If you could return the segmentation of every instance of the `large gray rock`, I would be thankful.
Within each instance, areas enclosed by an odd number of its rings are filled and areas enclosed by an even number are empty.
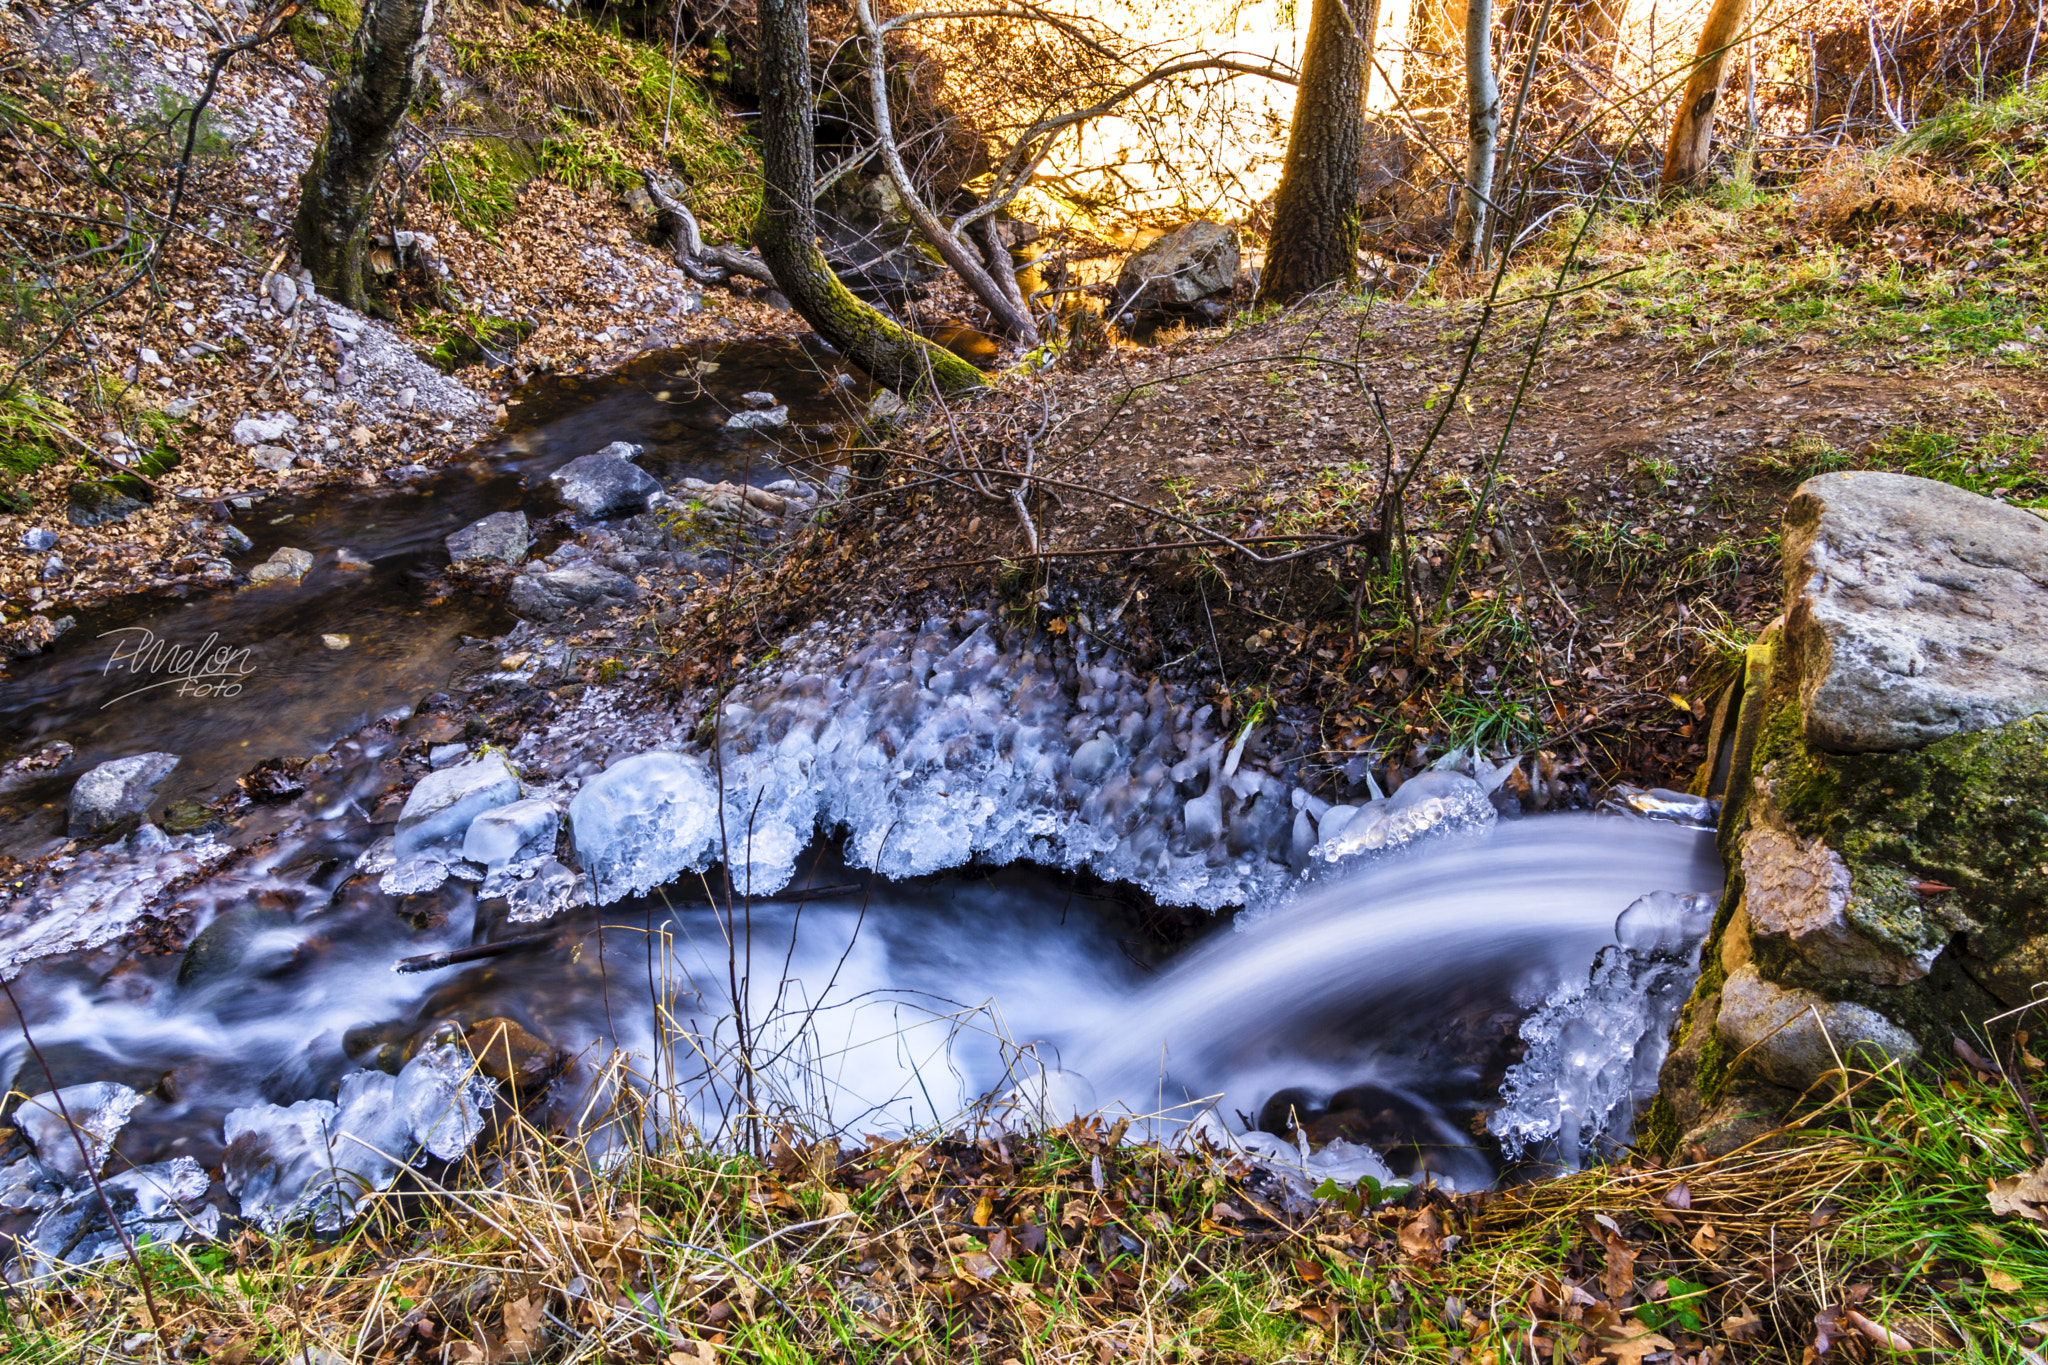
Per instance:
[[[564,613],[582,607],[623,604],[637,597],[639,589],[632,579],[595,565],[576,565],[571,567],[540,574],[525,574],[516,579],[508,594],[508,604],[514,613],[524,619],[540,621],[555,619]]]
[[[309,552],[297,548],[285,547],[275,551],[269,560],[250,569],[248,577],[251,585],[271,582],[298,582],[311,570],[315,557]]]
[[[421,852],[445,850],[451,858],[472,822],[486,811],[511,804],[521,798],[520,782],[500,753],[490,752],[480,759],[428,774],[419,781],[403,807],[394,834],[394,854],[401,861]]]
[[[1239,269],[1240,249],[1237,231],[1207,220],[1197,220],[1181,226],[1127,259],[1118,275],[1117,294],[1121,309],[1144,312],[1188,310],[1201,299],[1231,291]]]
[[[1751,1069],[1777,1084],[1801,1092],[1845,1065],[1871,1071],[1890,1061],[1916,1057],[1920,1048],[1912,1035],[1874,1011],[1853,1003],[1830,1000],[1810,990],[1785,988],[1765,980],[1754,964],[1746,964],[1730,974],[1722,988],[1717,1027],[1725,1054],[1732,1060],[1741,1056]]]
[[[1809,745],[1834,752],[1885,751],[1924,745],[1949,735],[1984,730],[2048,709],[2048,523],[2021,509],[1935,481],[1884,472],[1826,474],[1804,482],[1787,509],[1782,540],[1788,605],[1785,628]]]
[[[156,789],[180,762],[178,754],[151,752],[101,763],[79,777],[70,794],[68,808],[68,834],[74,838],[87,837],[104,832],[146,812]]]
[[[574,510],[587,516],[603,517],[645,510],[652,496],[661,491],[658,480],[609,450],[584,456],[570,462],[549,476],[561,500]]]
[[[530,542],[528,521],[523,511],[506,511],[492,514],[446,537],[444,541],[454,563],[481,560],[498,560],[508,564],[517,564],[525,555]]]

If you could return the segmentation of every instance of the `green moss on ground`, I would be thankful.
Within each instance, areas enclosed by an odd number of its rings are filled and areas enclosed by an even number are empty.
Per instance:
[[[459,123],[481,113],[487,126],[521,134],[537,148],[539,173],[579,188],[602,186],[621,193],[639,184],[644,168],[665,166],[688,186],[690,206],[712,239],[746,240],[760,208],[758,158],[752,143],[702,82],[670,59],[666,49],[637,42],[579,19],[521,12],[450,37],[462,73],[489,93],[490,108],[452,110]],[[467,187],[469,195],[494,203],[509,167],[496,166],[497,176]]]

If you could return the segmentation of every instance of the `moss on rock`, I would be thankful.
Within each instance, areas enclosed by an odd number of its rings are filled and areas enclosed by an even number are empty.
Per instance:
[[[337,72],[347,67],[355,33],[361,22],[361,5],[355,0],[308,0],[282,25],[297,55],[304,61],[324,71]]]

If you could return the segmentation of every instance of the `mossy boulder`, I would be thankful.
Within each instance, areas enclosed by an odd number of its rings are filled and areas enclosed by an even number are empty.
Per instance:
[[[1991,553],[1969,538],[2007,522],[2005,506],[1955,509],[1957,489],[1942,488],[1957,531],[1942,540],[1920,515],[1899,514],[1916,534],[1883,536],[1883,566],[1843,554],[1866,529],[1849,523],[1840,491],[1821,478],[1803,487],[1788,513],[1786,629],[1772,628],[1750,653],[1745,679],[1715,731],[1723,737],[1702,778],[1725,782],[1720,844],[1729,878],[1696,988],[1677,1024],[1648,1133],[1663,1149],[1725,1150],[1769,1131],[1803,1094],[1825,1088],[1835,1057],[1851,1070],[1949,1052],[1953,1035],[1969,1033],[2033,998],[2034,983],[2048,979],[2048,712],[2016,704],[2010,665],[2024,671],[2034,645],[1999,660],[1948,658],[1937,631],[1913,626],[1930,600],[1922,593],[1887,617],[1882,584],[1940,578],[1964,615],[1975,606],[1963,564]],[[1896,686],[1872,684],[1856,693],[1862,734],[1883,733],[1885,697],[1897,703],[1918,745],[1843,751],[1836,723],[1816,724],[1815,711],[1843,703],[1815,680],[1837,676],[1852,656],[1867,673],[1877,655],[1845,641],[1892,635],[1902,660],[1940,672],[1941,725],[1929,721],[1929,684],[1907,671]],[[2016,536],[1995,553],[1999,593],[2022,598],[2025,613],[2048,608],[2048,543]],[[1851,509],[1873,520],[1887,516],[1888,499],[1925,503],[1924,481],[1896,478],[1881,489],[1859,484]],[[1927,567],[1904,562],[1915,545],[1928,555]],[[1984,681],[1985,704],[1972,702],[1972,678]]]

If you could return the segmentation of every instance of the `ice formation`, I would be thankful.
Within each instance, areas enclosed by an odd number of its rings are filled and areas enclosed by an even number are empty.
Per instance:
[[[404,1168],[427,1156],[445,1161],[461,1155],[484,1127],[484,1116],[494,1105],[493,1084],[474,1073],[471,1059],[454,1042],[441,1042],[423,1049],[395,1075],[362,1069],[342,1078],[335,1101],[305,1099],[288,1106],[262,1104],[232,1111],[225,1117],[223,1175],[228,1192],[238,1199],[242,1216],[272,1233],[305,1221],[318,1231],[333,1231],[352,1220],[362,1194],[388,1189]]]
[[[846,658],[822,634],[789,641],[777,671],[734,690],[714,718],[718,756],[657,750],[622,761],[588,783],[570,807],[577,854],[604,904],[704,867],[729,848],[736,886],[757,895],[782,889],[818,827],[843,829],[850,861],[898,880],[969,863],[1025,860],[1136,883],[1162,902],[1216,908],[1264,898],[1290,884],[1308,865],[1392,848],[1430,830],[1492,820],[1484,785],[1455,771],[1432,772],[1363,807],[1332,806],[1293,784],[1282,761],[1246,762],[1250,729],[1217,730],[1214,707],[1186,702],[1161,683],[1144,681],[1109,647],[1082,637],[1067,642],[1006,628],[983,612],[882,634]]]
[[[1671,1026],[1698,976],[1698,949],[1712,922],[1716,898],[1703,894],[1660,891],[1633,901],[1616,922],[1617,945],[1602,950],[1586,980],[1559,988],[1524,1022],[1521,1032],[1529,1047],[1523,1060],[1510,1071],[1502,1092],[1503,1104],[1488,1117],[1488,1127],[1510,1155],[1542,1152],[1574,1168],[1604,1144],[1626,1145],[1638,1105],[1655,1093]]]

